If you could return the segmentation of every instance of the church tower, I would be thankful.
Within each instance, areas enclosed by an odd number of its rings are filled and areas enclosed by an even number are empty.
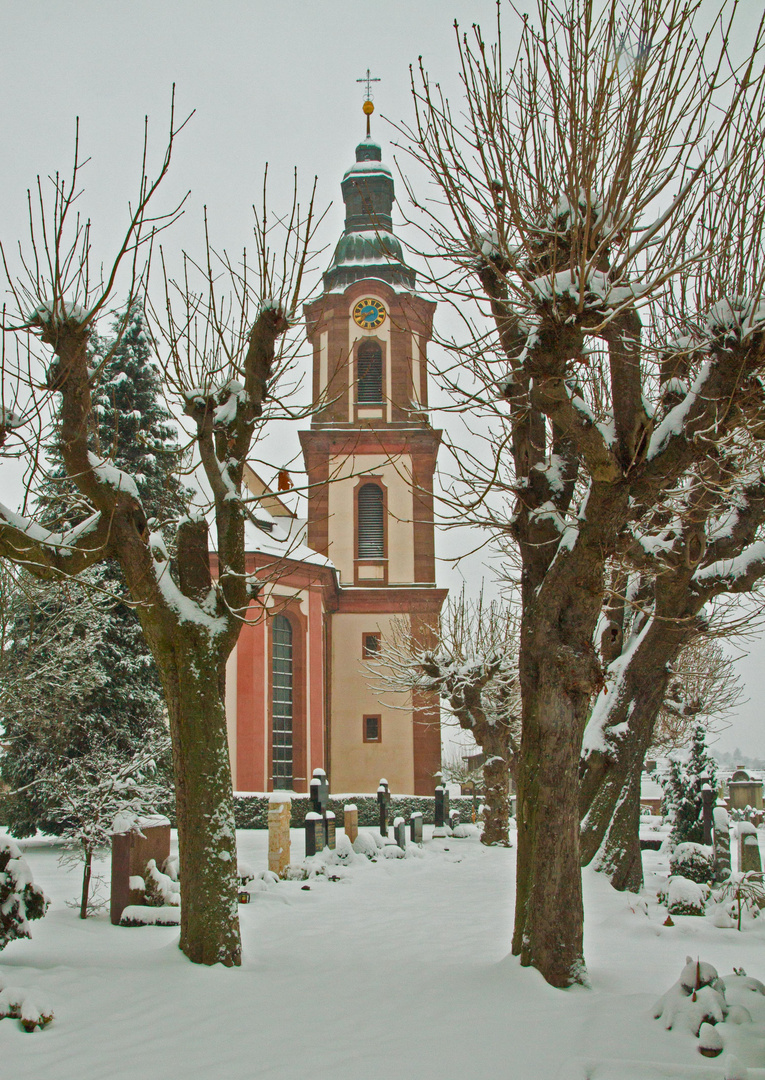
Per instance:
[[[380,777],[389,779],[391,791],[430,795],[440,763],[440,732],[436,702],[417,697],[391,705],[372,688],[362,663],[376,652],[395,619],[409,620],[413,632],[424,641],[437,616],[447,591],[435,587],[433,478],[441,433],[429,425],[426,348],[431,336],[435,304],[416,294],[416,273],[405,263],[401,243],[393,232],[394,181],[378,143],[371,139],[367,122],[367,137],[356,147],[355,161],[341,183],[346,225],[324,277],[322,294],[305,309],[307,336],[313,347],[313,415],[310,430],[300,433],[308,480],[308,546],[332,561],[339,577],[337,609],[326,616],[327,664],[325,711],[327,764],[332,791],[375,791]],[[373,107],[369,101],[364,105],[368,120]]]

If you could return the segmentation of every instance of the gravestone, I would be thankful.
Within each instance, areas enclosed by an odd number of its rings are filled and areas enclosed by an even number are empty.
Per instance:
[[[714,869],[715,881],[724,881],[730,876],[731,870],[730,842],[729,819],[727,811],[723,806],[716,806],[713,810],[713,831]]]
[[[404,851],[406,847],[406,825],[403,817],[396,817],[393,824],[395,843]]]
[[[738,866],[739,872],[744,873],[751,871],[762,873],[762,867],[757,830],[752,823],[746,821],[738,823],[737,830],[739,843],[738,858]]]
[[[310,796],[313,807],[313,811],[324,816],[327,808],[329,795],[329,785],[327,780],[325,770],[318,768],[313,771],[313,776],[310,782]]]
[[[460,816],[459,812],[455,809],[449,811],[449,825],[451,830],[454,830],[460,823]]]
[[[423,840],[423,814],[420,812],[412,812],[410,819],[410,838],[412,842],[422,846]]]
[[[332,850],[336,849],[336,814],[332,811],[326,811],[324,816],[325,836],[325,845]]]
[[[110,909],[111,924],[118,925],[124,909],[129,905],[144,905],[144,887],[136,887],[143,879],[148,861],[154,859],[157,866],[162,867],[170,854],[170,822],[166,817],[157,816],[137,819],[130,828],[123,832],[117,832],[112,835]]]
[[[306,857],[315,855],[323,851],[325,844],[325,831],[324,820],[321,814],[311,811],[305,816],[305,839]]]
[[[381,836],[387,837],[388,833],[388,807],[391,799],[389,788],[388,781],[382,777],[377,790],[377,796],[379,808],[379,827]]]
[[[713,810],[715,798],[715,794],[711,786],[706,782],[702,788],[702,807],[703,841],[703,845],[711,845],[713,840]]]
[[[344,806],[344,829],[347,837],[352,844],[358,836],[358,807],[354,804],[349,804]]]
[[[440,784],[435,787],[435,826],[433,834],[434,837],[445,837],[449,835],[448,825],[449,813],[449,795],[448,791],[444,785]]]
[[[281,791],[275,791],[269,795],[268,826],[269,841],[268,848],[268,869],[281,877],[290,861],[290,836],[291,796]]]

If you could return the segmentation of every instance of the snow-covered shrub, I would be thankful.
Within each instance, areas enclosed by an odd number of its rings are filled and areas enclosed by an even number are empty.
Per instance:
[[[15,938],[30,937],[29,922],[42,917],[46,912],[49,902],[43,891],[34,884],[30,868],[16,844],[7,837],[0,837],[0,950]]]
[[[678,844],[671,855],[669,861],[671,875],[678,875],[697,883],[709,883],[713,880],[714,872],[714,853],[712,847],[691,842]]]
[[[7,987],[0,990],[0,1018],[14,1018],[19,1019],[26,1032],[33,1032],[37,1027],[41,1029],[52,1021],[54,1017],[54,1013],[47,1000],[37,993],[14,987]]]
[[[158,869],[155,860],[151,859],[147,864],[144,876],[145,905],[152,907],[175,906],[180,906],[180,885],[169,876]]]
[[[244,888],[255,879],[255,874],[250,865],[239,859],[237,867],[237,875],[240,888]]]
[[[660,890],[658,898],[661,903],[665,903],[671,915],[690,915],[699,916],[704,914],[706,902],[710,894],[709,887],[679,875],[674,875],[669,878],[665,889]]]
[[[725,985],[712,965],[687,958],[685,965],[678,980],[658,1001],[654,1009],[654,1019],[661,1019],[667,1030],[678,1029],[685,1030],[697,1036],[703,1023],[717,1024],[724,1021],[728,1012],[728,1006],[725,995]]]
[[[704,1021],[699,1030],[699,1052],[703,1055],[709,1057],[716,1057],[721,1053],[724,1047],[723,1041],[721,1036],[715,1025]]]
[[[377,856],[378,848],[373,835],[365,831],[359,831],[356,838],[353,843],[353,849],[356,854],[363,855],[369,858],[373,858]]]
[[[161,868],[162,872],[169,877],[175,882],[179,881],[179,856],[171,854],[165,859]]]
[[[180,924],[180,909],[177,905],[173,906],[128,905],[123,911],[120,920],[120,926],[133,927],[152,925],[163,926],[176,926]]]
[[[730,903],[730,914],[736,920],[737,928],[741,930],[742,915],[747,912],[753,917],[757,917],[765,908],[765,873],[753,871],[732,874],[714,893],[715,900],[720,904]]]

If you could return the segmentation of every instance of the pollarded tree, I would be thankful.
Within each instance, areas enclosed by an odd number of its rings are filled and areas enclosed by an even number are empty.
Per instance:
[[[425,641],[422,634],[414,635],[407,623],[395,624],[392,636],[383,639],[379,653],[367,666],[374,674],[377,691],[399,693],[424,692],[430,697],[437,695],[448,703],[449,710],[464,731],[471,733],[484,754],[483,773],[485,792],[484,822],[481,840],[486,845],[509,846],[509,778],[517,751],[520,732],[520,700],[517,669],[518,627],[512,608],[498,600],[486,602],[482,592],[475,602],[468,601],[464,589],[458,598],[450,599],[436,626],[428,628]]]
[[[637,529],[654,524],[656,511],[684,495],[724,447],[762,416],[765,310],[762,300],[765,246],[758,194],[765,182],[762,23],[750,33],[751,50],[740,65],[732,58],[724,13],[701,38],[693,29],[699,6],[679,0],[608,3],[600,10],[586,0],[541,2],[518,28],[518,53],[507,59],[500,37],[489,47],[478,28],[458,41],[465,98],[457,115],[422,69],[414,88],[416,115],[409,149],[435,186],[434,206],[414,197],[441,262],[431,275],[439,297],[476,309],[477,333],[457,350],[450,386],[473,411],[483,402],[497,421],[493,455],[460,456],[468,472],[462,512],[513,539],[521,566],[520,680],[522,695],[522,733],[518,764],[518,865],[513,952],[557,987],[585,981],[579,840],[579,769],[583,735],[593,700],[604,688],[604,669],[595,644],[609,568]],[[491,512],[491,491],[513,498],[513,507]],[[678,379],[661,379],[669,364],[677,366]]]
[[[2,437],[9,451],[32,445],[35,424],[47,414],[59,417],[63,464],[91,512],[83,522],[55,532],[32,517],[0,507],[0,556],[22,564],[32,573],[48,581],[79,573],[110,558],[118,562],[160,674],[167,704],[172,743],[182,891],[180,947],[193,962],[239,964],[240,955],[233,800],[224,704],[225,666],[259,584],[247,578],[244,553],[243,469],[253,441],[268,416],[268,399],[289,357],[288,332],[298,303],[314,225],[313,202],[305,212],[295,198],[291,210],[274,225],[283,229],[283,251],[271,251],[272,219],[264,213],[255,220],[256,259],[236,267],[209,251],[201,267],[188,260],[178,286],[165,271],[168,316],[163,337],[165,383],[179,399],[193,429],[195,449],[213,498],[210,513],[216,532],[216,578],[212,576],[207,519],[202,513],[165,526],[148,517],[137,482],[111,459],[106,448],[94,452],[89,443],[98,371],[92,364],[89,344],[96,320],[108,302],[120,267],[133,271],[128,307],[141,291],[141,250],[167,218],[149,217],[149,206],[168,168],[176,131],[171,123],[170,141],[162,166],[153,182],[143,174],[125,235],[111,272],[103,280],[90,273],[91,230],[72,218],[80,168],[76,159],[71,183],[55,178],[52,207],[40,189],[38,208],[46,229],[36,228],[19,278],[4,260],[19,316],[6,324],[44,369],[40,380],[35,363],[7,368]],[[176,301],[183,312],[176,323],[171,315]],[[170,544],[178,554],[173,568],[169,557]]]

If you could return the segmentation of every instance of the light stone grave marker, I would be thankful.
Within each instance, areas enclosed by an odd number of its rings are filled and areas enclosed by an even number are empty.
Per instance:
[[[738,823],[737,831],[739,843],[738,859],[739,857],[738,867],[741,874],[751,871],[762,873],[762,867],[757,830],[753,824],[747,821]]]
[[[281,877],[289,864],[290,860],[290,836],[291,796],[278,790],[269,795],[268,823],[269,842],[268,849],[268,866],[269,870]]]
[[[344,828],[346,836],[351,843],[355,841],[358,835],[358,807],[354,804],[348,804],[344,806]]]

